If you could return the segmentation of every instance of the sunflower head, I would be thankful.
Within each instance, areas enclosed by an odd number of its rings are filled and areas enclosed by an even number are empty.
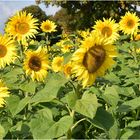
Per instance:
[[[112,42],[118,39],[119,36],[118,31],[119,28],[117,27],[119,27],[117,23],[116,24],[114,20],[110,18],[111,19],[103,19],[103,21],[100,20],[96,22],[96,23],[93,28],[94,28],[97,33],[95,34],[99,33],[99,35],[101,38],[105,38]]]
[[[81,47],[73,54],[72,61],[73,61],[72,72],[74,73],[78,80],[82,82],[83,87],[89,86],[93,84],[97,76],[103,76],[105,73],[106,69],[110,68],[114,62],[114,61],[112,58],[116,56],[116,54],[115,47],[108,42],[101,39],[100,38],[98,35],[99,34],[94,33],[94,36],[93,34],[87,38],[83,41]]]
[[[10,17],[9,21],[6,26],[5,31],[15,39],[17,39],[17,41],[23,41],[31,37],[35,37],[35,35],[37,32],[38,26],[37,28],[38,22],[37,24],[38,20],[32,17],[34,16],[29,13],[27,15],[26,11],[23,12],[17,12],[16,15],[14,15],[11,19]]]
[[[83,38],[87,38],[89,36],[90,32],[90,30],[88,29],[84,31],[82,30],[78,30],[77,33]]]
[[[52,62],[52,68],[54,72],[58,72],[63,70],[63,66],[64,58],[59,56],[58,56],[54,58]]]
[[[70,61],[69,63],[65,64],[63,69],[64,75],[65,73],[66,78],[70,78],[70,76],[72,72],[71,69],[72,71],[72,63]]]
[[[135,34],[133,33],[137,32],[139,24],[139,19],[136,15],[136,13],[132,13],[128,12],[124,15],[126,16],[122,16],[120,22],[119,21],[120,28],[124,33],[129,35],[130,34]]]
[[[5,103],[5,102],[4,98],[7,97],[9,97],[9,93],[8,89],[4,84],[0,78],[0,107],[3,107]]]
[[[47,71],[49,67],[49,65],[47,53],[45,48],[43,48],[39,47],[36,51],[29,50],[25,53],[26,57],[24,61],[24,70],[26,71],[26,75],[31,76],[32,80],[43,81],[44,81],[44,80],[47,75]]]
[[[55,29],[56,27],[55,23],[49,20],[45,20],[47,21],[43,21],[40,28],[42,29],[42,31],[47,33],[50,32],[48,33],[54,32],[57,30]]]
[[[4,68],[6,65],[10,65],[10,63],[13,63],[17,57],[16,49],[16,45],[14,40],[13,40],[9,37],[6,35],[2,36],[1,34],[0,36],[0,68]]]
[[[140,34],[136,34],[135,36],[135,40],[138,40],[136,41],[140,40]]]

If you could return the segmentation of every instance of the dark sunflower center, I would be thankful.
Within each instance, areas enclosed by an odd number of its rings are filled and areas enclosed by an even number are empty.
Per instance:
[[[4,57],[5,56],[7,52],[7,48],[5,46],[1,45],[0,46],[0,58]]]
[[[51,26],[50,25],[46,25],[43,27],[47,30],[51,30]]]
[[[19,34],[24,34],[28,32],[30,27],[29,28],[29,24],[24,22],[22,23],[21,24],[20,22],[16,24],[15,27],[16,32],[21,33]]]
[[[29,66],[32,70],[37,71],[39,71],[41,68],[41,62],[40,58],[36,57],[38,56],[34,56],[30,58],[29,62]]]
[[[133,28],[135,23],[134,22],[133,20],[128,20],[127,23],[127,25],[129,28]]]
[[[83,60],[83,64],[87,69],[89,73],[93,73],[97,71],[98,69],[103,63],[105,59],[105,50],[100,46],[95,46],[97,47],[93,47],[90,49],[89,50],[85,55]]]
[[[112,32],[112,29],[109,27],[105,26],[102,30],[101,32],[104,36],[107,35],[107,37],[111,36]]]

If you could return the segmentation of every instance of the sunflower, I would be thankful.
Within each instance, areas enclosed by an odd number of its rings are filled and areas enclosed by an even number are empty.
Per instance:
[[[140,34],[136,34],[135,36],[135,40],[138,40],[136,41],[140,40]]]
[[[66,78],[70,78],[70,76],[72,72],[71,69],[72,71],[72,63],[71,62],[67,62],[69,63],[65,64],[63,70],[66,77]]]
[[[63,66],[64,58],[59,56],[58,56],[54,58],[52,62],[52,68],[54,72],[58,72],[63,70]]]
[[[78,80],[82,81],[83,88],[84,87],[92,85],[95,80],[97,76],[103,76],[105,73],[106,69],[110,68],[114,62],[114,61],[112,58],[116,56],[115,46],[111,45],[110,42],[105,41],[101,39],[100,38],[97,34],[94,33],[83,41],[80,48],[73,54],[72,59],[72,72],[74,73]]]
[[[7,24],[5,30],[5,31],[15,39],[18,41],[23,41],[30,38],[31,37],[35,37],[35,35],[37,32],[38,26],[37,28],[38,22],[37,24],[38,20],[32,17],[34,16],[30,14],[32,13],[28,13],[28,15],[25,11],[23,12],[17,12],[16,15],[15,14],[12,18],[8,19],[10,20]]]
[[[40,28],[41,28],[43,32],[48,32],[46,33],[50,32],[49,33],[57,31],[55,30],[56,26],[55,23],[49,20],[45,20],[47,21],[43,21]]]
[[[84,31],[82,30],[78,30],[77,32],[83,39],[88,37],[90,34],[90,30],[88,29]]]
[[[25,56],[26,54],[26,59],[24,61],[24,65],[23,67],[26,72],[26,75],[30,75],[33,81],[35,80],[40,81],[44,81],[44,80],[47,75],[47,71],[49,67],[49,65],[47,53],[46,49],[44,48],[39,47],[36,51],[34,51],[30,50],[26,51]]]
[[[17,56],[16,51],[16,45],[13,39],[12,41],[11,38],[6,35],[0,35],[0,68],[4,68],[6,65],[10,65],[10,63],[14,62]]]
[[[3,106],[5,103],[4,97],[5,99],[5,97],[9,97],[9,93],[8,89],[4,84],[0,78],[0,107],[4,107]]]
[[[110,19],[103,19],[103,21],[100,20],[96,21],[96,23],[93,28],[94,28],[97,33],[99,33],[99,35],[101,38],[105,38],[109,40],[111,42],[113,42],[118,39],[119,35],[118,33],[119,25],[116,23],[115,22],[113,19],[109,18]]]
[[[129,35],[130,33],[131,35],[134,34],[136,32],[137,32],[139,24],[138,21],[139,23],[139,19],[136,15],[136,13],[132,13],[128,12],[124,15],[126,16],[122,16],[120,22],[119,21],[120,28],[124,33]]]

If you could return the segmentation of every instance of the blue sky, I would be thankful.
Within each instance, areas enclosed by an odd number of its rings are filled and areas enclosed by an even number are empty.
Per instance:
[[[0,0],[0,8],[1,6],[0,15],[0,33],[2,33],[3,35],[4,24],[11,15],[15,14],[15,12],[25,7],[26,6],[32,5],[36,5],[35,0]],[[53,15],[61,8],[54,6],[49,6],[47,9],[43,3],[41,4],[39,4],[39,6],[42,10],[46,12],[47,15]]]

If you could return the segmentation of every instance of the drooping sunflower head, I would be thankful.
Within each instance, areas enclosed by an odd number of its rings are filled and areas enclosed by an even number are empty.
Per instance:
[[[118,39],[119,35],[118,33],[119,27],[118,29],[119,26],[114,20],[110,18],[111,19],[103,19],[103,21],[99,20],[97,21],[93,28],[94,28],[97,33],[99,33],[99,35],[101,38],[105,38],[109,40],[111,42],[112,42]]]
[[[48,56],[45,48],[43,48],[39,47],[36,51],[28,50],[27,50],[26,54],[25,52],[26,57],[24,61],[24,65],[23,67],[25,71],[27,76],[31,76],[31,77],[33,81],[35,80],[40,81],[44,81],[44,80],[47,75],[47,71],[49,67],[49,65]]]
[[[14,40],[13,40],[9,37],[6,35],[2,35],[4,36],[0,35],[0,69],[6,67],[4,66],[9,65],[14,62],[17,57],[16,49],[16,45]]]
[[[4,107],[3,106],[5,103],[4,97],[5,99],[5,97],[9,97],[9,93],[8,89],[4,84],[0,78],[0,107]]]
[[[16,15],[15,15],[11,18],[10,18],[8,23],[7,24],[5,29],[6,33],[7,33],[13,37],[14,38],[18,40],[16,41],[22,41],[30,38],[31,37],[35,37],[35,35],[37,32],[38,26],[37,28],[38,22],[37,24],[38,20],[32,17],[34,16],[30,14],[32,13],[28,13],[27,15],[26,11],[22,12],[17,12]]]
[[[124,33],[129,35],[130,33],[131,35],[134,34],[136,32],[137,32],[139,24],[139,19],[136,15],[136,13],[132,13],[128,12],[124,15],[126,16],[121,17],[120,23],[119,21],[120,28]]]
[[[59,56],[58,56],[54,58],[52,62],[52,69],[54,72],[58,72],[63,70],[63,66],[64,58]]]
[[[55,29],[56,27],[55,23],[49,20],[45,20],[47,21],[43,21],[40,28],[42,29],[42,31],[47,33],[50,32],[48,33],[54,32],[57,30]]]
[[[93,84],[97,76],[103,76],[105,73],[106,69],[110,68],[114,62],[114,61],[112,58],[116,56],[115,46],[112,45],[106,41],[101,40],[96,34],[90,36],[83,41],[81,46],[74,54],[72,58],[73,64],[72,68],[72,72],[76,74],[75,75],[79,81],[83,81],[82,82],[83,87],[89,86]]]

